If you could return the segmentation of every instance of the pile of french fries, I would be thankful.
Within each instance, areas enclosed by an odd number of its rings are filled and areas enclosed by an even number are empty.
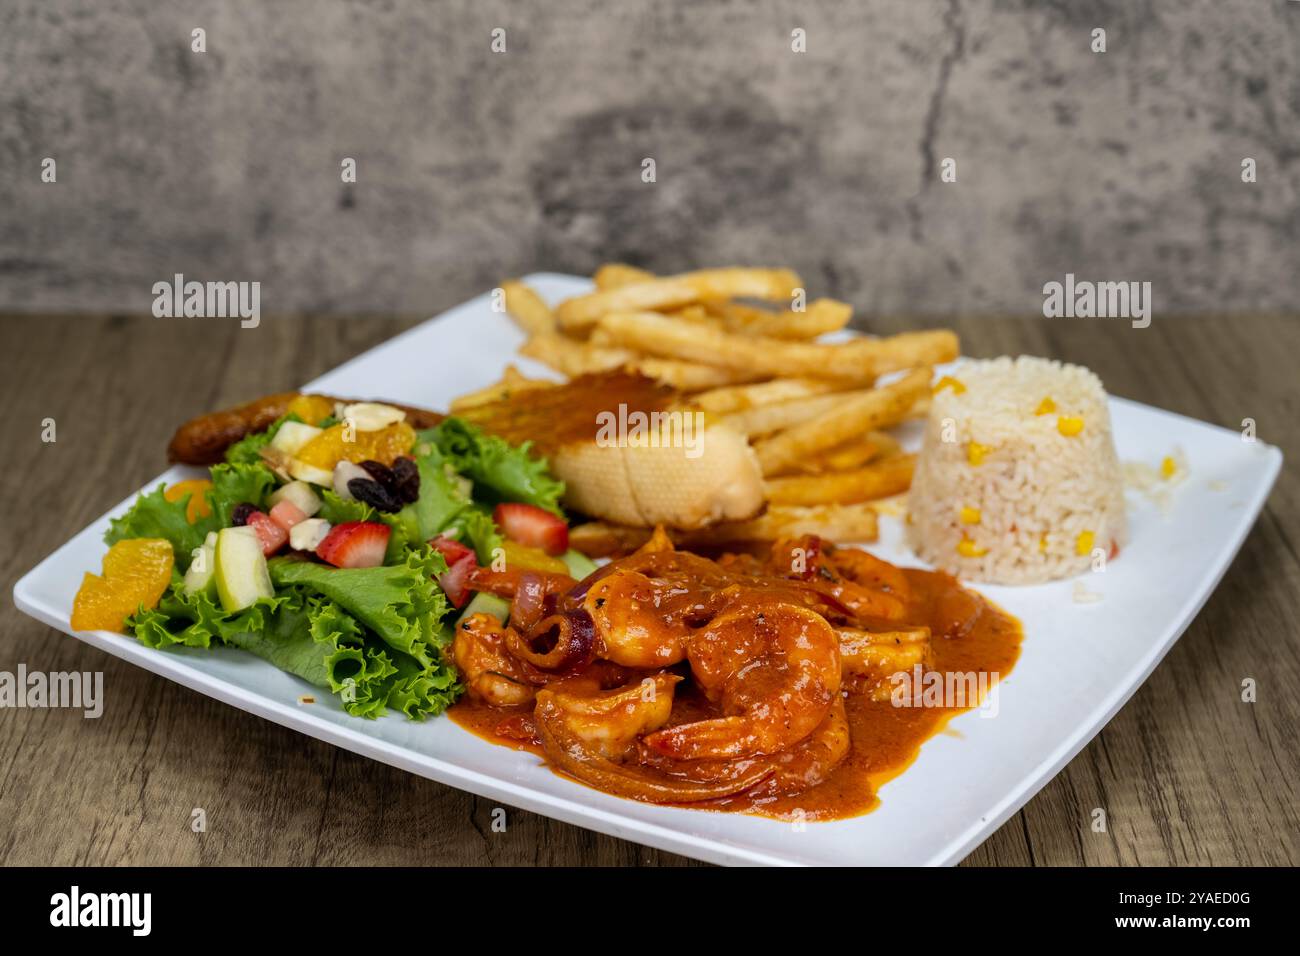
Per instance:
[[[844,542],[875,539],[877,502],[908,490],[915,457],[902,451],[888,429],[925,411],[931,392],[931,366],[957,358],[960,346],[954,332],[943,329],[911,332],[884,338],[856,337],[830,342],[821,339],[850,325],[852,308],[830,298],[804,302],[803,281],[787,269],[721,268],[661,277],[629,265],[610,262],[593,274],[596,290],[549,307],[533,289],[515,279],[501,284],[505,310],[529,337],[519,352],[570,377],[622,368],[639,372],[681,392],[683,401],[747,436],[764,473],[768,507],[758,518],[673,535],[678,544],[690,547],[722,546],[813,533]],[[622,528],[595,522],[572,529],[573,546],[591,555],[608,555],[632,550],[649,538],[650,529]],[[502,381],[455,400],[451,412],[553,384],[525,376],[511,365]],[[878,385],[879,377],[902,372],[886,385]]]

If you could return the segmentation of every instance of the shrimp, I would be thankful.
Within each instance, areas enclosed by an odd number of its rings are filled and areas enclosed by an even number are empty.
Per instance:
[[[506,652],[504,642],[507,632],[496,618],[487,614],[474,614],[457,628],[453,646],[454,659],[470,695],[498,707],[519,706],[533,702],[537,685],[546,682],[527,663],[519,661]]]
[[[603,739],[590,733],[590,724],[586,716],[577,720],[562,707],[561,695],[552,689],[537,693],[537,705],[534,714],[537,731],[548,760],[553,766],[576,779],[608,792],[651,803],[695,803],[726,797],[749,790],[772,775],[772,768],[753,760],[716,763],[711,767],[708,780],[693,779],[688,775],[658,771],[632,760],[615,760],[607,756],[612,738]],[[619,746],[612,749],[619,753],[622,737],[619,733]]]
[[[856,583],[881,591],[888,592],[904,602],[910,599],[911,589],[903,570],[860,549],[854,548],[837,548],[830,554],[830,560],[836,570],[844,577]]]
[[[825,781],[830,774],[848,755],[852,742],[843,699],[836,695],[825,718],[811,733],[791,747],[778,753],[735,760],[704,760],[679,763],[652,752],[643,742],[640,748],[643,765],[673,779],[688,779],[697,787],[725,786],[737,780],[746,781],[761,778],[743,790],[747,798],[761,800],[800,793]],[[743,792],[738,787],[733,793]]]
[[[634,751],[638,737],[663,726],[671,714],[675,685],[684,678],[674,674],[660,673],[615,689],[579,693],[575,690],[547,689],[539,694],[539,706],[561,722],[572,738],[582,742],[587,750],[606,760],[621,761]]]
[[[825,719],[839,691],[841,676],[838,635],[820,614],[808,608],[764,598],[760,593],[748,592],[691,637],[687,653],[695,680],[710,700],[720,704],[727,715],[661,729],[643,739],[653,753],[679,760],[731,760],[785,750],[809,735]]]
[[[686,658],[686,640],[690,633],[688,624],[665,618],[661,605],[669,598],[686,594],[689,589],[663,580],[654,580],[638,571],[618,570],[600,579],[589,588],[582,605],[590,615],[595,627],[598,656],[625,666],[637,668],[660,668],[678,663]]]
[[[837,630],[843,675],[846,681],[852,681],[855,688],[865,689],[873,700],[888,700],[891,694],[890,680],[895,673],[910,671],[914,666],[929,667],[932,661],[930,628],[920,627],[874,633],[840,626]]]
[[[825,781],[832,770],[840,764],[849,753],[851,742],[850,729],[843,699],[837,694],[825,719],[806,737],[788,750],[762,759],[773,771],[767,780],[749,791],[749,796],[758,799],[791,795],[801,793]]]

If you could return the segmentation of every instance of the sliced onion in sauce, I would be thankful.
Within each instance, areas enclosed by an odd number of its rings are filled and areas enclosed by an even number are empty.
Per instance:
[[[595,631],[591,616],[583,609],[574,609],[547,617],[527,632],[527,638],[513,628],[506,636],[506,648],[512,655],[542,670],[553,672],[574,670],[588,663],[594,651]],[[538,644],[550,644],[546,650],[537,650]]]

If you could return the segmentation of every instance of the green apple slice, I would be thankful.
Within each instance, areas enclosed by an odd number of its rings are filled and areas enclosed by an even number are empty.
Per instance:
[[[293,479],[329,488],[333,483],[333,471],[326,470],[296,459],[289,459],[287,466],[288,473]]]
[[[598,566],[588,557],[575,549],[570,549],[560,556],[561,560],[565,563],[569,570],[570,575],[577,580],[581,580],[597,570]]]
[[[233,613],[249,607],[259,599],[274,597],[274,590],[259,537],[251,527],[224,528],[218,533],[213,564],[217,592],[224,610]]]
[[[499,597],[483,592],[477,592],[471,599],[462,612],[455,625],[457,629],[472,615],[480,613],[489,614],[497,618],[503,626],[508,619],[510,607],[509,602]]]
[[[282,501],[287,500],[294,504],[309,518],[316,514],[322,506],[321,500],[309,484],[303,481],[295,480],[284,485],[270,495],[267,500],[267,512]]]
[[[209,532],[203,544],[194,552],[193,559],[184,577],[183,587],[188,594],[203,593],[216,596],[215,573],[215,552],[217,532]]]
[[[303,446],[321,433],[322,429],[295,421],[287,421],[282,423],[277,433],[270,442],[271,446],[283,452],[287,455],[292,456]]]

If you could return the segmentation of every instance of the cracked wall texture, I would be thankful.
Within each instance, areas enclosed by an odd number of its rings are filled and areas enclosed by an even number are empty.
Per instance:
[[[480,292],[504,276],[542,269],[585,272],[612,258],[667,271],[710,264],[791,264],[803,272],[812,292],[849,298],[863,314],[1037,313],[1044,281],[1063,276],[1152,281],[1157,313],[1294,310],[1300,278],[1300,3],[1272,0],[802,2],[669,0],[651,5],[579,0],[527,3],[492,0],[242,0],[199,2],[11,0],[0,7],[0,310],[148,312],[152,283],[182,271],[188,278],[261,281],[264,312],[429,313]],[[357,159],[358,183],[340,182],[341,158]],[[208,53],[190,52],[190,30],[206,28]],[[506,28],[507,54],[489,51],[492,28]],[[58,183],[40,182],[41,160],[56,158]],[[1257,160],[1258,183],[1241,183],[1242,158]],[[939,181],[942,158],[957,160],[957,183]],[[808,53],[790,52],[793,28],[806,29]],[[1108,52],[1090,52],[1093,28],[1106,28]],[[658,182],[641,183],[642,158],[656,159]]]

